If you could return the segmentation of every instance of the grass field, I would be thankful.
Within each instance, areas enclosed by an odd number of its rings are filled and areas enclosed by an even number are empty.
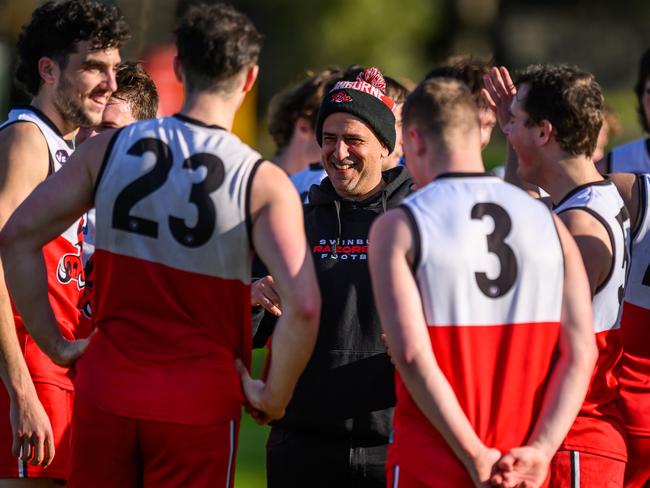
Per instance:
[[[235,480],[235,488],[266,488],[265,465],[265,444],[269,432],[269,428],[259,426],[254,423],[249,415],[243,413],[240,431]],[[264,359],[265,351],[260,350],[254,351],[253,358],[253,376],[258,377]]]

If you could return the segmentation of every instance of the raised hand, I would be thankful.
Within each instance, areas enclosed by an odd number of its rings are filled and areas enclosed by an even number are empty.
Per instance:
[[[482,94],[489,106],[495,113],[498,123],[504,132],[510,119],[510,107],[517,92],[516,88],[507,69],[503,66],[499,68],[494,67],[490,69],[490,73],[483,78],[485,87],[482,91]]]

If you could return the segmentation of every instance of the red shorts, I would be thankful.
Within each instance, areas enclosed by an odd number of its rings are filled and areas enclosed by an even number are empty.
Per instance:
[[[626,462],[594,454],[575,451],[559,450],[551,461],[550,476],[550,488],[622,488]]]
[[[74,397],[74,391],[66,390],[54,385],[36,382],[35,387],[38,396],[50,420],[54,437],[55,455],[52,463],[45,470],[40,466],[34,466],[19,460],[11,455],[11,450],[13,439],[13,435],[9,418],[9,398],[5,388],[0,388],[0,478],[46,478],[68,480],[68,465],[70,453],[70,429]]]
[[[193,488],[234,487],[233,479],[238,432],[238,421],[234,420],[208,425],[186,425],[152,421],[120,416],[94,407],[77,398],[72,428],[70,476],[67,488],[134,488],[138,487]]]
[[[387,466],[386,467],[386,472],[387,488],[429,488],[429,485],[412,476],[411,474],[404,470],[399,465]]]
[[[646,436],[638,436],[628,433],[627,439],[628,453],[628,461],[625,474],[625,488],[643,488],[650,479],[650,437]]]

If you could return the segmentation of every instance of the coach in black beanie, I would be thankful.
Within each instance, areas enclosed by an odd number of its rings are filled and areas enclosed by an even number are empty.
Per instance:
[[[381,339],[382,331],[372,291],[367,257],[370,227],[378,216],[397,206],[411,193],[412,181],[406,167],[400,165],[382,172],[382,162],[395,146],[395,118],[392,112],[393,101],[385,95],[384,78],[376,68],[370,68],[350,75],[351,81],[340,81],[324,96],[316,122],[317,139],[323,148],[321,158],[327,177],[310,187],[308,203],[303,207],[305,232],[321,294],[322,303],[317,340],[311,357],[297,384],[283,418],[273,423],[267,446],[267,488],[386,488],[385,464],[395,398],[394,370]],[[261,345],[268,343],[268,335],[262,336],[259,328],[254,341]],[[252,287],[260,291],[257,281]]]
[[[330,92],[325,95],[321,104],[317,118],[316,127],[316,135],[318,143],[322,146],[322,130],[325,119],[331,114],[337,112],[347,112],[363,120],[372,130],[377,137],[388,149],[390,154],[393,150],[396,141],[394,108],[395,104],[386,94],[386,86],[383,76],[377,68],[368,68],[361,72],[355,81],[339,81]]]

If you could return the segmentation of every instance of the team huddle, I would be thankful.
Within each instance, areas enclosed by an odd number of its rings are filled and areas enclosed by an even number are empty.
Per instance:
[[[531,65],[512,78],[506,67],[492,67],[468,57],[454,57],[436,66],[413,90],[374,67],[329,68],[276,95],[269,106],[269,128],[278,148],[271,162],[232,134],[234,116],[258,77],[261,36],[246,15],[227,5],[194,5],[177,21],[174,72],[184,89],[184,104],[177,115],[156,118],[158,95],[153,81],[138,63],[122,61],[119,51],[130,35],[118,9],[93,0],[55,0],[38,7],[19,35],[16,79],[32,97],[29,105],[13,108],[0,129],[0,245],[3,278],[0,282],[0,410],[0,486],[96,488],[149,487],[233,487],[242,405],[257,423],[272,425],[265,452],[268,487],[644,487],[650,482],[650,214],[650,139],[637,139],[594,161],[603,146],[605,102],[594,76],[572,65]],[[481,153],[497,125],[508,138],[504,180],[485,169]],[[650,133],[650,53],[642,57],[636,90],[641,124]],[[268,349],[262,379],[250,377],[252,347]]]

